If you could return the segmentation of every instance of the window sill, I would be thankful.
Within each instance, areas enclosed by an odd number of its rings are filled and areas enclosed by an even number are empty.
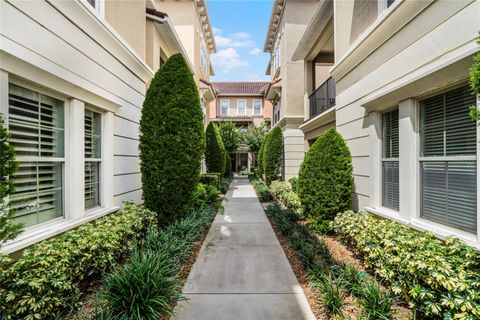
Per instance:
[[[444,239],[447,237],[452,236],[457,237],[476,249],[480,249],[480,243],[476,235],[470,233],[446,226],[420,218],[418,219],[408,220],[404,218],[400,217],[398,212],[390,209],[381,207],[379,208],[366,207],[365,210],[368,212],[384,218],[390,219],[419,231],[427,231],[431,232],[440,239]]]
[[[86,223],[90,222],[111,213],[120,210],[119,206],[108,208],[94,208],[94,210],[89,211],[83,218],[76,220],[56,219],[34,227],[28,228],[19,236],[15,239],[8,242],[1,248],[0,252],[9,254],[26,248],[34,244],[62,233]]]

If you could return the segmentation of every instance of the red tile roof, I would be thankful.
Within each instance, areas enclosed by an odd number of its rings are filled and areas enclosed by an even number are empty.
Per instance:
[[[263,95],[261,89],[269,85],[269,82],[212,82],[212,85],[217,93],[221,95],[232,95],[239,94],[246,95],[244,94],[251,95]]]

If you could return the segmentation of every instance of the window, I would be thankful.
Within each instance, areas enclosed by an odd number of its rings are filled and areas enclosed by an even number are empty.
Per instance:
[[[100,114],[89,109],[85,109],[84,129],[85,143],[84,150],[85,148],[85,209],[88,209],[100,206],[100,175],[101,153],[101,114]]]
[[[382,205],[395,210],[399,210],[399,132],[398,119],[399,121],[398,109],[396,109],[382,114],[382,144],[383,148],[382,155]]]
[[[254,111],[254,115],[261,115],[262,113],[262,100],[253,100]]]
[[[278,99],[275,104],[274,109],[273,120],[273,124],[276,124],[280,119],[280,117],[281,101],[282,100]]]
[[[421,217],[433,221],[469,232],[476,233],[477,229],[476,166],[476,126],[469,116],[469,106],[476,103],[475,96],[471,94],[469,88],[464,86],[421,101],[420,119],[421,153],[420,163],[421,167]]]
[[[277,39],[276,39],[271,58],[271,65],[272,69],[271,70],[271,75],[274,76],[281,62],[280,61],[280,37],[279,35]]]
[[[102,16],[104,15],[104,0],[86,0],[87,3],[98,13]]]
[[[229,100],[221,100],[220,105],[220,113],[225,116],[229,114],[229,109],[230,105],[229,104]]]
[[[16,190],[11,197],[10,204],[15,211],[15,222],[24,223],[28,227],[63,216],[63,187],[64,153],[64,102],[49,96],[9,83],[9,128],[11,136],[11,142],[16,150],[16,156],[19,163],[19,168],[13,179]]]
[[[246,100],[237,100],[237,115],[246,115]]]

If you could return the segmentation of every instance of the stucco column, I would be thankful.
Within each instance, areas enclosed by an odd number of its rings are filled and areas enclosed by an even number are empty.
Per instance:
[[[283,133],[284,153],[284,170],[283,175],[285,180],[288,181],[290,178],[298,176],[300,166],[303,161],[304,156],[305,152],[304,137],[303,131],[298,128],[298,125],[288,125],[288,124],[282,128]]]
[[[407,99],[399,102],[399,212],[400,218],[407,220],[414,219],[417,213],[419,200],[417,195],[418,177],[418,173],[417,156],[418,152],[416,122],[416,103],[415,99]]]

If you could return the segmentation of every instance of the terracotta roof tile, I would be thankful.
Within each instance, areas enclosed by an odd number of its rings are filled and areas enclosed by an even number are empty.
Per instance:
[[[240,94],[263,95],[261,89],[269,85],[269,82],[212,82],[212,86],[214,87],[216,92],[221,95],[232,94],[230,95]]]

